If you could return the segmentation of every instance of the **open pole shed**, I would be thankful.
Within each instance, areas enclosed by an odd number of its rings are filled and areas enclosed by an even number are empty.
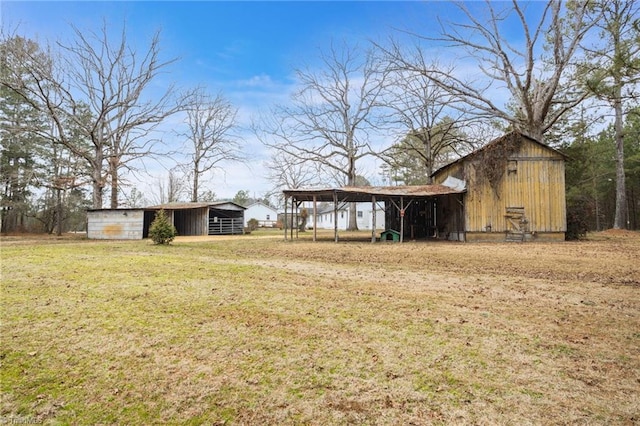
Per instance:
[[[421,186],[353,187],[306,189],[292,189],[283,191],[285,199],[285,212],[290,204],[293,213],[302,202],[312,202],[314,207],[313,216],[317,216],[316,206],[318,202],[334,203],[334,241],[339,242],[339,235],[337,223],[337,213],[340,206],[349,203],[358,203],[371,202],[373,212],[382,208],[385,212],[385,221],[387,230],[392,230],[398,233],[401,242],[406,239],[451,238],[451,231],[455,232],[456,240],[464,237],[464,231],[461,227],[462,209],[461,194],[465,192],[464,188],[455,188],[442,185],[419,185]],[[456,211],[437,210],[441,202],[459,207]],[[376,227],[372,226],[372,242],[376,241]],[[285,230],[285,240],[287,235]]]

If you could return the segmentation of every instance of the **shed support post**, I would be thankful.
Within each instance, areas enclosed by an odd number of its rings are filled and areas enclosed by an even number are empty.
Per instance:
[[[401,197],[400,200],[400,243],[403,243],[404,231],[404,206],[403,197]]]
[[[434,235],[437,239],[438,237],[438,232],[437,213],[437,198],[434,199],[433,208],[433,217]]]
[[[376,215],[377,217],[376,210],[376,199],[375,195],[372,195],[372,237],[371,242],[374,243],[376,242]]]
[[[293,242],[294,235],[293,237],[293,230],[296,219],[294,216],[294,212],[296,201],[295,195],[293,198],[292,196],[291,211],[291,220],[289,232],[290,232],[290,238]]]
[[[288,198],[289,197],[285,196],[284,201],[284,219],[283,223],[284,233],[284,239],[286,242],[287,238],[287,229],[288,221],[287,212]]]
[[[313,218],[314,216],[313,225],[313,241],[316,242],[317,238],[317,198],[315,194],[313,197]]]
[[[338,243],[338,201],[337,194],[334,190],[333,196],[334,206],[334,242]]]
[[[299,239],[299,227],[298,223],[300,219],[299,216],[299,210],[301,202],[300,201],[296,199],[295,208],[295,235],[296,239]]]

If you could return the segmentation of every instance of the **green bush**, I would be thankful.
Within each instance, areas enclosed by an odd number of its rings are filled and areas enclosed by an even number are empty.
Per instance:
[[[165,244],[167,245],[171,243],[177,235],[177,230],[170,222],[165,212],[161,209],[156,214],[154,221],[151,223],[149,231],[149,236],[155,244]]]
[[[567,229],[565,235],[565,239],[569,241],[572,240],[579,240],[585,238],[588,230],[588,225],[586,219],[589,213],[584,200],[567,200],[567,214],[566,218],[567,222]]]
[[[252,231],[256,230],[259,226],[259,222],[257,219],[253,218],[252,218],[247,221],[247,227],[248,227],[250,231]]]

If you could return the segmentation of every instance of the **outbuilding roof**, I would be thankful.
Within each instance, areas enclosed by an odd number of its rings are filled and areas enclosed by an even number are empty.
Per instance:
[[[372,186],[329,188],[291,189],[283,191],[286,197],[294,197],[300,201],[311,201],[315,200],[321,202],[332,202],[336,199],[342,202],[364,202],[371,201],[372,195],[380,199],[389,198],[411,197],[418,198],[427,198],[442,195],[461,193],[465,190],[456,189],[443,185],[416,185],[414,186]]]
[[[159,205],[147,207],[146,209],[151,210],[158,210],[162,209],[167,210],[184,210],[198,208],[214,207],[218,207],[226,205],[231,205],[236,206],[242,209],[246,209],[245,207],[233,202],[229,201],[218,201],[216,202],[194,202],[172,203],[161,204]]]

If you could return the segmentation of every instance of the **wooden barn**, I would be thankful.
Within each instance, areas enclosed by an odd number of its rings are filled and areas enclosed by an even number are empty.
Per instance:
[[[179,236],[218,235],[244,234],[244,207],[232,202],[214,202],[212,203],[172,203],[144,208],[116,209],[92,209],[87,211],[87,238],[92,239],[140,239],[148,237],[149,229],[157,211],[163,209],[177,230]]]
[[[444,199],[437,205],[440,234],[449,237],[463,233],[466,241],[493,241],[564,240],[566,229],[565,176],[565,156],[558,151],[518,132],[511,132],[495,140],[478,150],[438,170],[433,174],[434,182],[446,185],[452,182],[465,182],[466,191],[462,195],[461,203],[451,198]]]
[[[385,210],[385,231],[379,238],[384,241],[390,236],[396,236],[398,240],[441,239],[460,241],[501,241],[564,240],[566,229],[566,215],[564,175],[565,156],[560,152],[518,132],[507,134],[466,156],[436,171],[433,185],[380,187],[355,187],[284,190],[286,213],[289,198],[294,222],[302,203],[312,203],[313,217],[317,217],[316,202],[333,203],[334,239],[338,241],[338,211],[350,203],[370,203],[372,211]],[[374,222],[371,241],[377,241]]]

